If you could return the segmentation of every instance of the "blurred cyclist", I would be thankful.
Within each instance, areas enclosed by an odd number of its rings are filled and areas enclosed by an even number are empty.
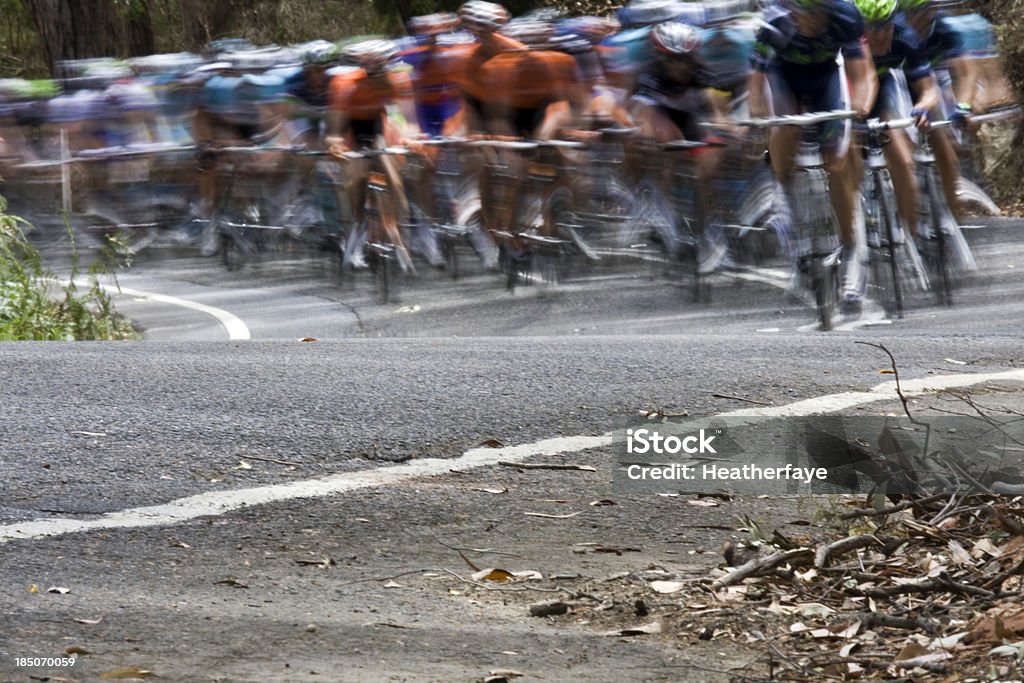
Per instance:
[[[961,119],[972,110],[976,87],[976,73],[972,61],[967,57],[962,37],[945,19],[934,0],[898,0],[908,24],[919,34],[921,54],[931,64],[943,94],[933,114],[942,118]],[[946,128],[931,131],[930,138],[949,206],[955,213],[959,213],[959,202],[957,198],[957,188],[960,177],[960,163],[955,148],[953,130]]]
[[[864,24],[857,7],[843,0],[782,0],[779,4],[766,8],[754,51],[754,70],[750,83],[750,112],[753,117],[798,114],[803,109],[812,112],[851,109],[864,116],[869,112],[876,81],[870,58],[864,47]],[[854,309],[862,300],[866,283],[860,264],[860,250],[855,228],[856,196],[859,183],[847,162],[849,125],[840,122],[820,126],[818,140],[826,163],[832,204],[839,223],[841,240],[846,250],[843,303]],[[769,147],[772,165],[777,177],[787,186],[801,132],[798,127],[776,127],[770,132]],[[841,55],[849,85],[849,104],[837,58]]]
[[[398,55],[398,48],[391,40],[368,40],[346,47],[343,56],[345,63],[356,64],[357,68],[334,75],[329,86],[329,106],[326,144],[333,155],[346,161],[345,176],[345,191],[353,220],[353,227],[344,258],[345,265],[358,268],[367,266],[361,252],[365,239],[365,204],[368,176],[371,165],[367,159],[345,159],[345,152],[381,147],[400,142],[403,132],[389,114],[389,110],[405,109],[404,115],[412,118],[411,103],[412,87],[408,74],[392,68]],[[404,186],[395,157],[385,156],[379,159],[392,189],[390,196],[402,213],[408,216],[408,204],[404,192]],[[408,267],[412,262],[405,258],[402,265]]]
[[[922,54],[916,33],[896,13],[898,0],[854,0],[866,23],[868,43],[875,65],[878,78],[878,92],[869,116],[885,120],[901,118],[903,114],[903,103],[909,94],[912,102],[911,117],[916,119],[920,128],[926,128],[931,111],[939,102],[939,90],[929,64]],[[918,207],[918,188],[914,170],[913,147],[909,135],[903,130],[889,131],[890,144],[885,146],[884,151],[896,194],[897,203],[903,223],[913,235],[917,235]],[[893,72],[901,69],[911,92],[905,93],[904,81]]]

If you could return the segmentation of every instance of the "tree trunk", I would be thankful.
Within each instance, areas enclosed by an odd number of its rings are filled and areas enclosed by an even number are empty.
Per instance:
[[[38,30],[44,58],[52,73],[56,73],[56,65],[58,61],[96,57],[126,57],[152,52],[154,43],[147,0],[136,0],[121,14],[112,0],[22,0]]]
[[[190,50],[197,51],[212,40],[229,36],[230,32],[239,30],[241,15],[252,12],[261,0],[180,0],[180,9],[185,38],[185,47]]]

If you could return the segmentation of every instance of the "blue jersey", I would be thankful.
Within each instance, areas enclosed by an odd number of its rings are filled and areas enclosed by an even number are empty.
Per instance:
[[[893,37],[889,53],[873,55],[875,65],[879,76],[884,76],[894,69],[902,69],[908,81],[912,82],[931,75],[931,66],[920,47],[920,40],[917,34],[901,17],[897,17],[894,22]]]
[[[827,12],[827,23],[822,33],[816,36],[805,36],[799,33],[790,9],[784,5],[773,5],[765,10],[761,29],[757,33],[753,59],[754,67],[761,71],[767,71],[769,67],[778,67],[782,72],[797,75],[808,75],[821,74],[834,69],[840,52],[847,58],[864,58],[864,22],[856,6],[844,0],[825,0],[820,11]]]
[[[963,38],[959,31],[944,17],[939,16],[933,23],[930,32],[921,35],[921,50],[924,57],[934,67],[950,60],[964,56],[965,50]]]

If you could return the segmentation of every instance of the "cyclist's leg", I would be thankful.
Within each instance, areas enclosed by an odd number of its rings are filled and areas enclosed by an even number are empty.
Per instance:
[[[913,145],[909,136],[904,130],[894,130],[889,133],[890,143],[883,149],[896,197],[896,201],[902,222],[912,236],[917,234],[919,192],[913,158]],[[901,85],[891,72],[880,79],[876,106],[870,114],[884,120],[892,120],[900,117],[902,95],[900,91]]]
[[[948,205],[956,217],[960,217],[960,210],[957,190],[960,180],[960,161],[955,149],[954,141],[949,128],[944,129],[937,129],[929,132],[937,167],[938,167]]]
[[[769,154],[773,170],[778,180],[785,185],[788,184],[789,176],[792,170],[795,155],[802,131],[796,127],[775,127],[769,133]],[[798,96],[779,69],[770,69],[767,76],[770,85],[773,114],[777,116],[799,114]]]

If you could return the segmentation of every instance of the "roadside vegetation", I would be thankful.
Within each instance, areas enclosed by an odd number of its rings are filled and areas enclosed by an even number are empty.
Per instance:
[[[98,254],[83,272],[79,251],[75,245],[73,233],[69,231],[72,242],[70,275],[68,281],[61,281],[43,265],[39,253],[27,239],[28,223],[6,213],[6,202],[0,196],[0,341],[61,340],[115,340],[136,339],[138,335],[130,323],[115,310],[110,296],[103,287],[104,279],[116,282],[112,270],[115,252],[112,248]]]

